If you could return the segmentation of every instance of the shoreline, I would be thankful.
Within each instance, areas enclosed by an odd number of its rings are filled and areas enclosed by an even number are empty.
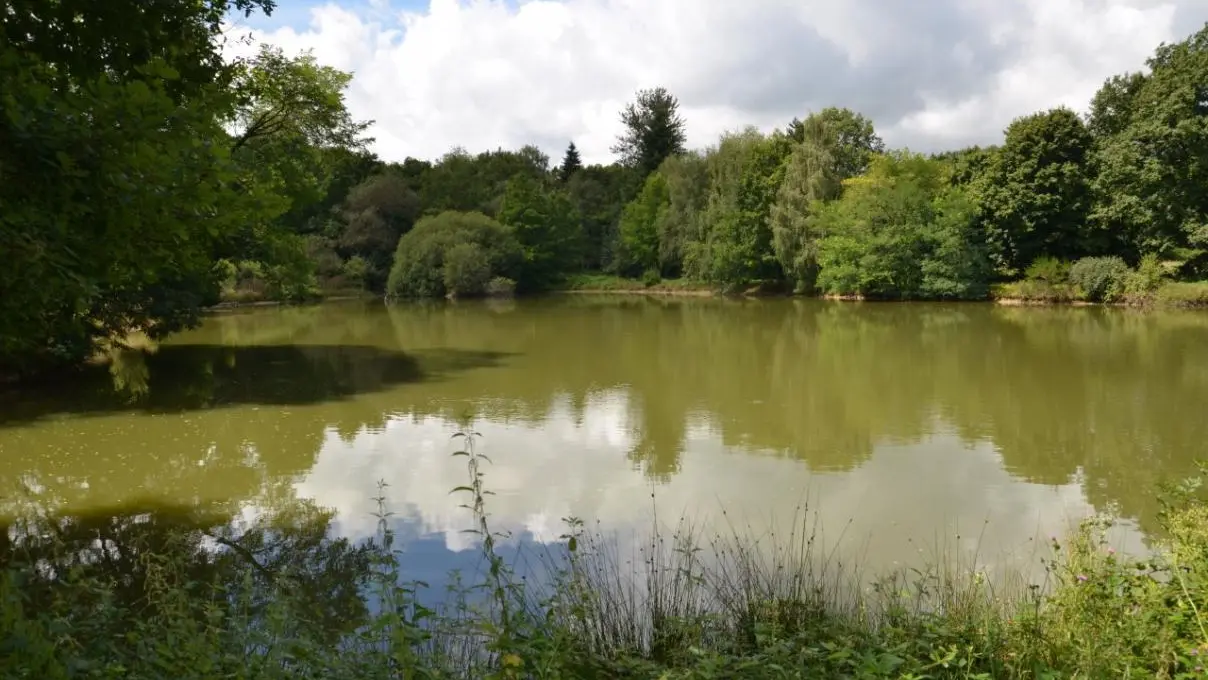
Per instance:
[[[589,283],[550,291],[526,297],[573,295],[622,296],[641,296],[661,298],[735,298],[768,299],[772,298],[809,299],[833,302],[873,303],[877,304],[942,302],[987,303],[1005,307],[1099,307],[1144,310],[1193,310],[1208,311],[1208,300],[1164,300],[1151,297],[1111,302],[1098,302],[1065,298],[1033,298],[1006,295],[964,300],[947,300],[872,298],[861,295],[843,295],[835,294],[807,295],[762,289],[758,284],[741,291],[726,293],[715,287],[705,284],[689,284],[680,286],[659,284],[646,286],[636,280],[631,283],[625,279],[613,279],[593,285]],[[248,309],[288,306],[302,306],[341,302],[380,300],[382,296],[368,292],[361,294],[341,293],[304,301],[254,300],[244,301],[228,300],[202,309],[204,315],[228,313]]]
[[[608,289],[592,289],[565,289],[550,291],[551,295],[622,295],[672,297],[719,297],[720,293],[710,289],[628,288]]]
[[[1053,307],[1057,306],[1078,307],[1117,307],[1146,308],[1154,308],[1154,305],[1142,304],[1095,302],[1081,300],[1054,300],[1034,299],[1015,297],[992,297],[985,300],[996,305],[1018,307]]]
[[[714,289],[696,289],[636,288],[598,288],[567,289],[550,291],[549,295],[618,295],[655,297],[740,298],[766,299],[781,298],[853,303],[888,304],[938,303],[989,304],[1006,307],[1064,307],[1087,308],[1097,307],[1140,310],[1144,311],[1169,310],[1208,311],[1208,303],[1165,303],[1153,300],[1113,302],[1097,302],[1082,300],[1054,299],[1038,299],[1014,297],[991,297],[958,300],[869,298],[861,295],[807,295],[773,292],[761,292],[750,290],[738,293],[726,294]]]
[[[236,300],[223,301],[211,306],[203,307],[202,314],[215,314],[251,308],[290,306],[302,306],[322,304],[330,302],[346,302],[362,300],[368,301],[381,298],[377,295],[367,293],[363,295],[347,294],[341,294],[329,296],[322,296],[315,299],[298,301],[268,300],[234,301]]]

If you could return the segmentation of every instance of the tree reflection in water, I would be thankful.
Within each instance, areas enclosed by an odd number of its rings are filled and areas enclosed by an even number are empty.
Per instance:
[[[23,665],[41,657],[40,677],[56,677],[55,670],[104,665],[111,667],[163,662],[205,649],[224,649],[226,658],[210,655],[210,663],[221,665],[242,656],[263,656],[271,639],[329,647],[367,621],[368,608],[363,589],[370,580],[375,545],[355,545],[329,531],[333,513],[280,488],[268,490],[253,512],[236,513],[232,507],[143,506],[98,510],[85,515],[57,516],[34,502],[22,502],[0,528],[0,568],[3,572],[4,619],[11,628],[6,646],[21,653]]]

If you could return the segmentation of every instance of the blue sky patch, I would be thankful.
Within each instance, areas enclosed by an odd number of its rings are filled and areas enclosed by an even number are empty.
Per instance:
[[[277,6],[269,17],[258,12],[247,18],[238,15],[234,17],[240,25],[250,29],[265,31],[271,31],[286,27],[299,31],[305,30],[310,24],[311,9],[329,4],[335,4],[364,16],[372,16],[375,12],[369,0],[345,0],[332,3],[331,0],[278,0]],[[430,0],[390,0],[386,14],[392,14],[404,11],[427,11]]]

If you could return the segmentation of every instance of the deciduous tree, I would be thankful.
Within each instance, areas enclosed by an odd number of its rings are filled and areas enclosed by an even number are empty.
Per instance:
[[[659,225],[668,207],[669,201],[667,181],[660,173],[656,172],[648,176],[642,190],[636,198],[625,206],[620,219],[619,226],[621,245],[621,260],[619,271],[624,274],[633,276],[646,272],[659,270]]]
[[[499,221],[511,230],[521,247],[523,257],[516,284],[523,290],[543,290],[555,285],[566,273],[575,269],[579,260],[580,229],[578,212],[565,192],[544,186],[539,180],[519,174],[510,181],[500,204]]]
[[[1109,135],[1099,143],[1095,158],[1097,168],[1095,222],[1111,234],[1121,237],[1123,254],[1134,260],[1146,252],[1185,263],[1187,273],[1208,272],[1208,82],[1208,24],[1202,30],[1182,42],[1160,46],[1148,63],[1152,73],[1147,77],[1108,82],[1096,97],[1096,102],[1111,101],[1112,105],[1099,107],[1112,111],[1110,116],[1100,112],[1094,118]]]
[[[638,171],[640,181],[658,168],[665,159],[684,150],[686,139],[685,122],[678,110],[678,100],[663,87],[639,90],[634,101],[621,112],[621,118],[624,128],[612,150],[619,155],[621,163]]]
[[[986,222],[987,234],[999,267],[1006,273],[1020,272],[1042,254],[1070,260],[1095,249],[1098,239],[1086,229],[1091,206],[1089,156],[1092,150],[1092,136],[1079,116],[1065,107],[1017,118],[1007,129],[1004,145],[990,160],[977,188]]]
[[[157,337],[196,322],[203,304],[215,298],[219,286],[213,258],[214,245],[247,220],[257,220],[271,199],[234,188],[236,178],[218,121],[231,112],[234,100],[227,86],[238,71],[222,59],[218,46],[222,20],[231,9],[269,8],[272,4],[252,1],[158,2],[152,12],[141,3],[119,0],[103,3],[74,0],[43,2],[15,0],[6,4],[0,33],[0,202],[3,206],[0,248],[9,264],[0,271],[0,374],[21,374],[55,364],[79,361],[93,351],[98,340],[140,328]]]

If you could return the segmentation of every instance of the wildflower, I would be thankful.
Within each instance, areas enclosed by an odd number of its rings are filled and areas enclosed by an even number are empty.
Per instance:
[[[1079,582],[1085,582],[1089,579],[1086,575],[1080,574],[1076,577]]]
[[[1110,555],[1114,555],[1117,551],[1112,547],[1108,547],[1106,552]]]

